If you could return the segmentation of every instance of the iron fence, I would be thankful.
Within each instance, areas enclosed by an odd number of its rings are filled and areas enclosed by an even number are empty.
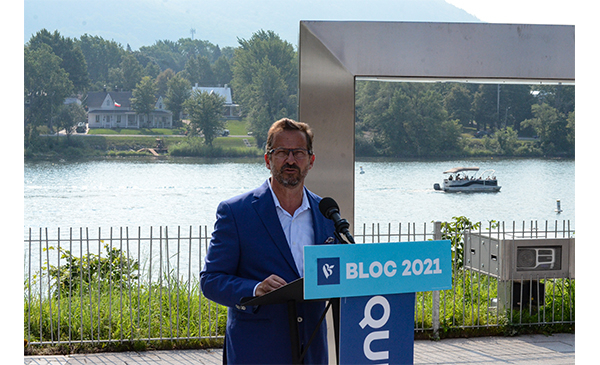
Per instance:
[[[44,345],[168,340],[197,341],[223,338],[227,309],[204,298],[200,292],[199,275],[210,238],[209,226],[183,228],[153,227],[146,229],[115,228],[92,230],[85,228],[62,230],[28,229],[24,241],[24,334],[30,345]],[[493,273],[474,269],[465,250],[466,237],[472,234],[486,235],[504,239],[508,237],[575,237],[569,221],[548,223],[539,228],[537,222],[506,227],[504,223],[490,222],[484,224],[458,221],[452,223],[366,224],[356,227],[354,237],[357,243],[378,243],[451,239],[453,254],[453,289],[442,291],[416,293],[415,312],[415,332],[431,331],[437,336],[440,330],[548,324],[574,324],[574,276],[558,277],[544,273],[507,280]],[[493,255],[487,258],[488,265],[493,263]]]

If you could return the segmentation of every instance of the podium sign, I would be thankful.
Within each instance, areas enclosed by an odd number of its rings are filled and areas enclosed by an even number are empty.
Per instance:
[[[414,313],[415,293],[405,293],[381,296],[365,297],[354,297],[342,298],[340,302],[340,364],[413,364],[414,350]]]
[[[304,246],[304,296],[305,300],[393,294],[452,289],[451,245],[449,240],[440,240],[436,241],[421,241],[393,243],[352,244]]]

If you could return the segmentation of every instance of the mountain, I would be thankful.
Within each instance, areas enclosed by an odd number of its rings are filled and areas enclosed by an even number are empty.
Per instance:
[[[480,21],[466,12],[442,0],[252,0],[43,0],[24,0],[24,44],[43,27],[52,32],[56,29],[63,36],[77,38],[84,34],[96,35],[108,40],[113,40],[125,46],[129,44],[133,50],[154,44],[158,40],[176,40],[193,36],[190,29],[195,29],[194,39],[206,40],[221,47],[238,46],[238,39],[248,39],[258,30],[272,30],[285,40],[296,45],[298,40],[299,20],[345,20],[390,21],[475,22]]]

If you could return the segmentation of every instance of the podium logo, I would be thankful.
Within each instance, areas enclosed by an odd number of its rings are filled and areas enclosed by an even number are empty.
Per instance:
[[[318,276],[317,285],[335,285],[340,284],[340,260],[338,256],[334,258],[318,258],[317,261],[318,271]]]

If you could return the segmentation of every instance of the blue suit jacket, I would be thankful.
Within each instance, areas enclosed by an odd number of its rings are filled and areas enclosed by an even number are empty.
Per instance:
[[[220,203],[217,212],[217,220],[201,275],[201,288],[207,298],[228,307],[228,315],[224,355],[230,364],[290,364],[292,360],[287,305],[280,304],[246,308],[240,305],[241,298],[252,296],[256,285],[272,274],[276,274],[289,283],[300,277],[279,220],[272,195],[266,182],[258,188]],[[306,346],[324,309],[324,302],[306,302],[297,305],[300,341]],[[316,244],[322,244],[334,238],[334,223],[323,216],[317,207],[321,198],[304,188],[310,204]],[[308,364],[326,364],[328,360],[326,325],[322,322],[317,336],[313,341],[304,360]]]

